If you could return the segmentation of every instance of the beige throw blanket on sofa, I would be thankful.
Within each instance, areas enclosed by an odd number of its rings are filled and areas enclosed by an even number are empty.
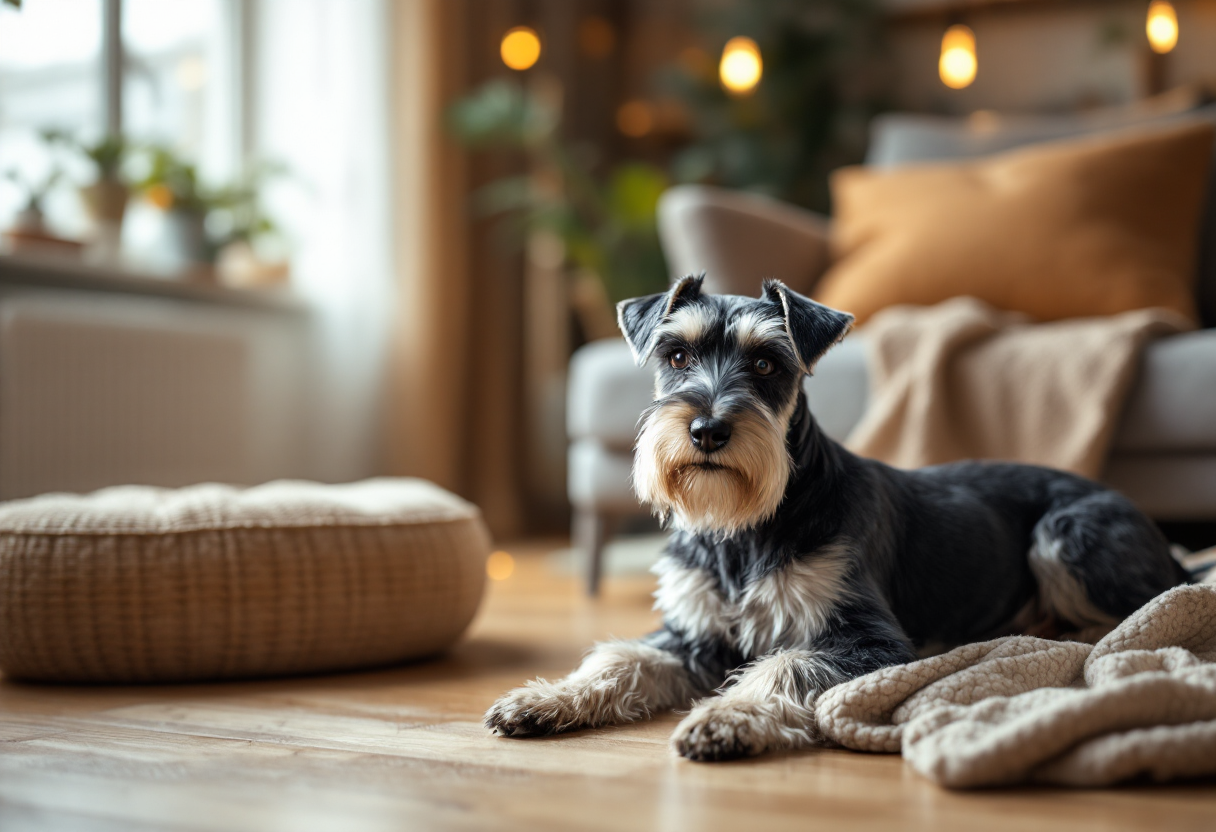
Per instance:
[[[1180,586],[1157,597],[1095,645],[1012,636],[961,647],[945,654],[875,672],[827,691],[817,703],[817,718],[825,737],[855,751],[901,752],[914,769],[944,786],[979,787],[1030,781],[1094,787],[1144,775],[1160,780],[1216,774],[1216,585]]]
[[[997,459],[1045,465],[1093,477],[1100,475],[1124,400],[1135,377],[1141,350],[1152,339],[1192,328],[1184,318],[1167,310],[1147,309],[1113,316],[1035,324],[1023,315],[995,310],[978,300],[964,296],[930,307],[896,306],[877,314],[865,327],[871,394],[866,413],[845,443],[855,452],[905,469],[963,459]]]

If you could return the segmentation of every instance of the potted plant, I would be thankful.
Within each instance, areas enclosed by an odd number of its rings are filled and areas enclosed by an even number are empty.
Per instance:
[[[130,149],[126,140],[120,135],[106,135],[93,142],[80,140],[58,131],[48,131],[43,135],[49,143],[63,145],[88,160],[94,168],[93,183],[80,187],[79,192],[93,229],[93,237],[98,244],[106,245],[116,252],[121,239],[121,227],[131,191],[121,169]]]
[[[254,166],[250,172],[237,182],[217,190],[211,194],[212,207],[208,216],[207,228],[215,250],[218,275],[223,283],[240,288],[266,287],[285,283],[289,276],[289,265],[282,236],[274,221],[263,210],[260,197],[263,186],[267,181],[286,172],[282,166],[274,163],[262,162]]]
[[[476,198],[485,213],[506,215],[512,219],[511,229],[534,241],[554,240],[566,272],[571,309],[588,340],[617,334],[613,302],[663,289],[667,284],[667,271],[657,236],[655,210],[659,195],[669,184],[665,171],[644,162],[626,162],[611,166],[601,165],[593,148],[568,142],[560,133],[561,107],[532,89],[506,81],[491,81],[454,103],[448,112],[449,128],[469,148],[524,151],[531,161],[529,174],[504,177],[485,186]]]
[[[25,205],[17,214],[13,226],[5,232],[9,248],[13,253],[48,254],[78,256],[81,248],[79,242],[58,237],[49,230],[45,221],[44,204],[46,197],[61,178],[62,172],[58,166],[53,166],[41,177],[31,178],[14,169],[6,171],[6,177],[25,192]]]
[[[200,186],[196,166],[181,159],[170,149],[163,147],[152,147],[147,150],[147,170],[144,176],[136,182],[135,187],[151,204],[162,211],[166,229],[167,257],[176,267],[211,262],[214,258],[214,252],[208,245],[205,225],[208,206],[206,196]]]
[[[44,201],[49,193],[62,177],[62,170],[56,166],[51,168],[40,178],[30,178],[16,169],[7,170],[5,176],[24,192],[24,206],[16,215],[13,230],[24,234],[41,235],[48,234],[45,222]]]
[[[215,266],[226,248],[241,247],[248,256],[241,261],[250,262],[253,241],[276,231],[274,224],[261,208],[259,193],[266,180],[283,172],[281,167],[267,163],[259,164],[245,177],[228,185],[213,187],[203,183],[194,164],[183,160],[167,147],[149,147],[146,174],[137,182],[136,189],[154,206],[161,210],[164,216],[169,259],[175,266],[184,267],[195,265]]]
[[[127,151],[127,144],[121,136],[107,136],[94,143],[81,143],[77,148],[96,166],[96,178],[93,183],[82,188],[80,193],[91,218],[96,224],[121,227],[130,192],[128,186],[121,176],[121,166]]]

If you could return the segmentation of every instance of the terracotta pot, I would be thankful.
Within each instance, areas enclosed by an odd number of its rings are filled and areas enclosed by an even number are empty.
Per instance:
[[[118,181],[110,179],[102,179],[89,186],[80,189],[80,194],[89,216],[95,225],[112,224],[121,226],[130,193],[126,185]]]
[[[130,193],[126,185],[114,179],[100,179],[92,185],[80,189],[80,195],[92,227],[88,235],[90,246],[90,256],[97,261],[118,260],[121,251],[122,223]]]

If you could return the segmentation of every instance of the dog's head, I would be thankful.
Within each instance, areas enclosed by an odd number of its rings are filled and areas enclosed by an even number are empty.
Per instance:
[[[684,530],[731,535],[770,518],[783,498],[792,467],[785,437],[799,400],[802,377],[811,371],[816,361],[849,331],[853,317],[809,300],[775,280],[766,281],[760,299],[701,294],[702,277],[685,277],[665,293],[625,301],[618,305],[618,322],[639,366],[657,358],[655,400],[643,415],[635,453],[634,482],[638,497]]]

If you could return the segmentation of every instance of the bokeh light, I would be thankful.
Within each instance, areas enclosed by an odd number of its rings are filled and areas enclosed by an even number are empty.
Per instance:
[[[760,51],[755,41],[747,37],[740,36],[730,39],[724,47],[719,67],[719,75],[723,86],[732,93],[741,95],[750,93],[759,83],[762,75],[763,67]]]
[[[965,25],[959,24],[949,27],[943,37],[939,63],[939,74],[943,83],[952,89],[962,89],[970,85],[975,79],[978,67],[975,36],[973,31]]]
[[[500,48],[500,54],[505,65],[514,70],[520,71],[528,69],[537,63],[541,53],[541,44],[538,34],[531,28],[524,26],[511,28],[503,37]]]
[[[1172,4],[1166,0],[1153,0],[1149,6],[1146,22],[1146,31],[1150,46],[1155,53],[1165,54],[1173,50],[1177,43],[1179,31],[1176,12]]]
[[[495,551],[487,558],[486,567],[487,576],[492,580],[497,581],[505,580],[511,576],[515,569],[515,560],[507,551]]]
[[[616,125],[621,133],[632,138],[640,138],[645,136],[653,130],[655,118],[653,108],[648,102],[641,100],[632,100],[626,102],[619,107],[616,114]]]

